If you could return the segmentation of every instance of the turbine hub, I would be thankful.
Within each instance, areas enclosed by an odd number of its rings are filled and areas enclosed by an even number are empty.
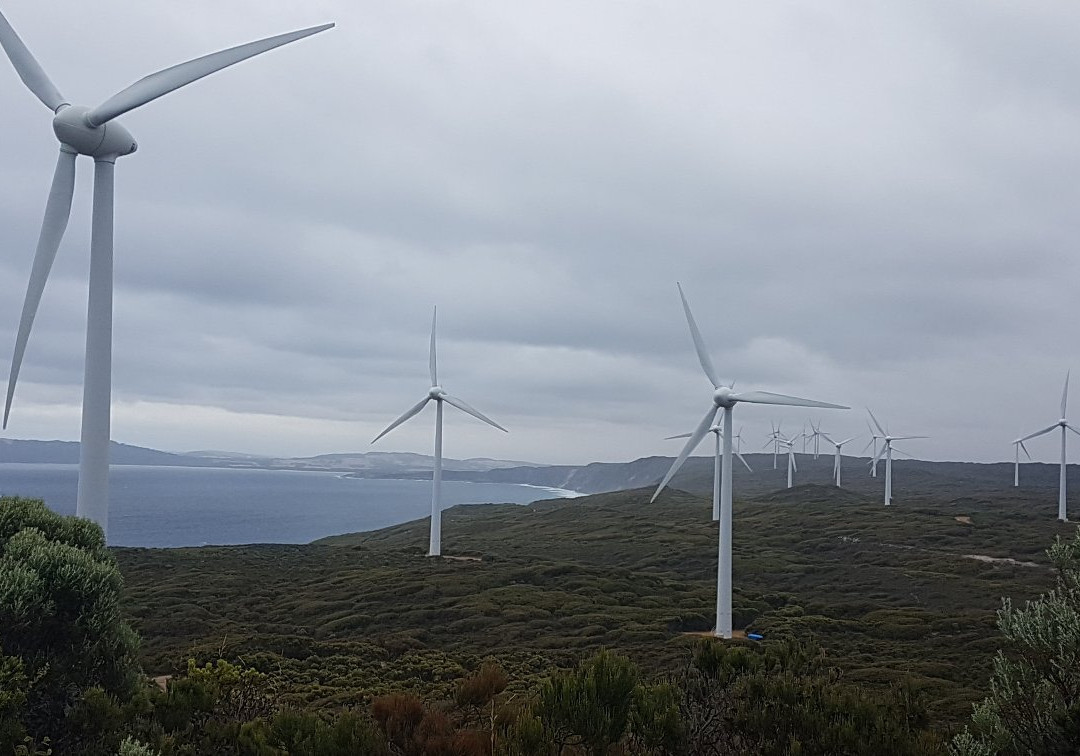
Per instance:
[[[96,158],[118,157],[130,154],[136,151],[138,145],[128,130],[114,120],[96,127],[88,124],[86,116],[90,109],[85,106],[67,106],[61,108],[53,120],[53,130],[60,142],[80,154]]]
[[[717,407],[728,408],[734,406],[735,401],[730,398],[733,392],[731,388],[726,386],[721,386],[714,391],[713,397],[714,403]]]
[[[1064,427],[1068,425],[1067,419],[1063,418],[1062,418],[1056,423],[1060,426]]]
[[[436,385],[429,389],[429,398],[438,400],[442,398],[446,393],[441,387]]]

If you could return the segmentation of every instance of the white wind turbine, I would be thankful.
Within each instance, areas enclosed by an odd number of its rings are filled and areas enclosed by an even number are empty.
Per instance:
[[[1018,439],[1013,442],[1015,449],[1014,478],[1014,487],[1019,487],[1019,476],[1020,450],[1023,450],[1029,461],[1032,459],[1031,456],[1023,442],[1023,439]]]
[[[774,470],[778,468],[778,459],[782,437],[780,425],[771,425],[772,428],[768,442],[761,448],[766,449],[772,448],[773,452],[773,464]]]
[[[1067,372],[1060,407],[1060,419],[1053,425],[1019,439],[1016,443],[1021,443],[1028,440],[1048,433],[1060,427],[1061,431],[1061,450],[1060,459],[1058,519],[1063,522],[1067,522],[1066,501],[1066,474],[1067,470],[1066,455],[1066,429],[1070,430],[1080,435],[1080,431],[1068,422],[1065,416],[1066,412],[1069,372]]]
[[[418,414],[431,401],[436,401],[436,414],[431,518],[430,523],[428,556],[441,556],[441,511],[442,446],[443,402],[447,403],[504,432],[509,431],[459,399],[449,396],[438,383],[436,359],[436,310],[433,314],[429,356],[429,370],[431,385],[427,396],[384,429],[371,443],[373,444],[392,430]]]
[[[791,439],[781,439],[780,445],[786,447],[788,460],[787,467],[787,488],[793,488],[793,474],[798,471],[795,456],[795,442],[798,436]]]
[[[929,438],[925,436],[890,436],[873,415],[868,407],[867,410],[883,441],[883,445],[872,462],[876,463],[884,455],[886,463],[886,473],[884,502],[887,507],[891,504],[892,484],[892,457],[894,449],[893,442],[897,440],[922,439]]]
[[[51,267],[67,226],[72,202],[77,154],[92,157],[95,162],[88,305],[80,459],[76,515],[96,521],[105,531],[108,523],[108,486],[112,357],[114,176],[115,159],[136,152],[137,144],[130,133],[115,118],[208,75],[249,58],[333,27],[328,24],[264,39],[202,57],[160,71],[138,81],[93,108],[73,104],[61,94],[2,14],[0,14],[0,41],[20,78],[35,96],[54,113],[52,126],[61,148],[49,195],[22,311],[10,370],[3,423],[6,429],[18,376],[29,336]]]
[[[730,384],[722,384],[714,368],[680,285],[679,293],[700,364],[713,387],[712,405],[693,432],[650,500],[654,501],[710,429],[718,412],[723,411],[723,438],[721,476],[717,595],[715,636],[729,639],[732,634],[731,599],[732,472],[732,416],[734,406],[740,402],[748,403],[846,409],[844,406],[762,391],[735,392]]]
[[[807,437],[808,439],[813,441],[813,458],[816,460],[819,456],[819,446],[820,438],[824,437],[824,435],[820,429],[820,423],[815,426],[813,420],[808,421],[812,431]]]
[[[834,445],[835,449],[833,472],[834,482],[837,487],[841,487],[841,464],[842,446],[852,441],[858,437],[851,437],[838,442],[834,441],[826,434],[822,432],[821,436]]]
[[[713,495],[713,521],[718,521],[720,517],[720,499],[722,451],[721,439],[722,429],[722,423],[714,423],[708,431],[715,435],[714,472]],[[749,472],[753,472],[751,467],[743,457],[736,446],[733,452],[737,458],[741,461]],[[693,434],[685,433],[668,437],[664,440],[688,438]],[[738,438],[741,434],[741,428],[740,433],[735,435],[733,439]]]
[[[867,426],[870,433],[871,439],[863,449],[864,454],[872,445],[871,467],[871,477],[876,477],[878,457],[877,445],[878,439],[883,437],[867,422]]]

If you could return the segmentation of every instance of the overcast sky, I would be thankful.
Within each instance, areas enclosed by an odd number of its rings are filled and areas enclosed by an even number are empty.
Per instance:
[[[220,449],[290,456],[373,449],[430,452],[433,408],[370,448],[370,439],[425,394],[431,306],[438,304],[442,386],[511,429],[507,436],[448,407],[445,453],[558,463],[625,460],[679,451],[665,436],[692,429],[712,401],[679,305],[676,281],[682,281],[721,377],[751,387],[849,404],[852,411],[813,413],[740,405],[734,415],[750,447],[764,444],[770,421],[794,430],[811,416],[836,436],[864,434],[867,404],[894,434],[932,436],[901,447],[924,459],[1011,460],[1013,438],[1056,422],[1064,373],[1077,362],[1080,309],[1080,4],[969,0],[716,2],[641,0],[310,2],[105,0],[92,3],[3,0],[3,11],[66,98],[92,106],[147,73],[235,44],[332,20],[337,28],[225,70],[122,117],[141,147],[117,164],[113,439],[167,450]],[[74,212],[31,337],[6,437],[74,440],[79,436],[92,161],[80,157]],[[57,149],[48,112],[0,59],[0,155],[0,372],[7,368]],[[1029,445],[1037,459],[1054,460],[1056,441],[1045,437]]]

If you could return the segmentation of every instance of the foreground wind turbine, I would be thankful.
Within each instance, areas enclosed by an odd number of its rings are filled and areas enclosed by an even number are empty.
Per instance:
[[[7,426],[16,384],[34,318],[50,271],[69,219],[74,187],[76,155],[87,155],[95,160],[87,326],[79,474],[76,515],[91,519],[107,530],[111,387],[113,290],[113,221],[114,165],[117,158],[137,151],[135,139],[115,118],[157,98],[238,62],[333,27],[328,24],[264,39],[202,57],[163,70],[141,79],[94,108],[72,104],[60,93],[3,15],[0,13],[0,41],[20,78],[37,98],[54,113],[52,128],[60,143],[60,153],[46,207],[21,316],[8,381],[3,427]]]
[[[718,412],[723,411],[723,437],[721,478],[718,573],[715,636],[729,639],[732,634],[731,599],[731,540],[732,506],[732,415],[734,406],[739,402],[824,408],[848,409],[844,406],[762,391],[735,392],[730,384],[721,384],[680,284],[678,289],[691,334],[700,363],[713,388],[712,405],[686,443],[650,500],[654,502],[659,494],[681,467],[690,453],[709,431]]]
[[[720,491],[722,452],[721,440],[722,424],[716,423],[710,427],[709,431],[715,435],[714,472],[713,493],[713,521],[718,521],[720,517]],[[749,472],[753,472],[751,467],[743,457],[736,446],[733,453],[743,464]],[[667,437],[667,440],[691,437],[691,432]],[[735,435],[733,439],[741,437],[741,428],[740,433]]]
[[[432,494],[432,506],[429,537],[429,549],[428,556],[441,556],[441,510],[442,446],[443,402],[447,403],[504,432],[509,431],[459,399],[449,396],[438,384],[436,358],[436,310],[433,314],[429,356],[429,369],[431,385],[427,396],[384,429],[371,443],[373,444],[392,430],[418,414],[431,401],[436,401],[435,449]]]
[[[890,436],[873,415],[868,407],[867,410],[883,441],[883,446],[875,456],[873,465],[884,455],[886,463],[886,473],[884,502],[887,507],[891,504],[892,484],[892,457],[894,449],[893,442],[897,440],[920,439],[929,438],[925,436]],[[903,454],[898,448],[894,450]]]
[[[841,452],[842,446],[852,441],[858,437],[850,437],[839,442],[833,441],[826,433],[820,433],[825,440],[834,445],[835,451],[833,473],[834,480],[836,487],[841,487]]]
[[[1066,429],[1070,430],[1080,435],[1080,431],[1068,423],[1065,416],[1066,412],[1069,372],[1067,372],[1060,407],[1060,419],[1053,425],[1041,430],[1018,439],[1017,444],[1050,432],[1060,427],[1061,431],[1061,444],[1059,486],[1059,498],[1058,519],[1063,522],[1067,522],[1066,509]]]
[[[1014,487],[1019,487],[1019,476],[1020,450],[1023,450],[1029,461],[1032,459],[1030,454],[1024,444],[1022,439],[1018,439],[1013,442],[1015,449],[1014,478]]]

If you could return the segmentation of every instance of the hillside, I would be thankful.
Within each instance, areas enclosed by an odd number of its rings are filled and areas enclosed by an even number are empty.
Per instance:
[[[680,674],[694,632],[710,628],[715,598],[716,534],[706,498],[672,490],[648,505],[651,489],[640,489],[530,505],[477,505],[450,509],[444,516],[444,554],[463,558],[425,559],[427,522],[418,521],[370,533],[330,538],[307,546],[255,546],[165,550],[115,549],[127,583],[127,610],[143,637],[144,663],[157,674],[172,671],[186,658],[238,657],[266,672],[292,701],[357,705],[381,690],[404,689],[447,696],[455,680],[487,656],[496,657],[517,677],[538,673],[552,664],[566,664],[602,646],[629,654],[653,674]],[[735,506],[734,577],[736,623],[764,633],[767,639],[816,637],[849,679],[876,686],[905,679],[928,697],[937,726],[952,727],[984,692],[997,639],[993,615],[1003,595],[1023,601],[1050,587],[1044,550],[1056,535],[1071,535],[1075,528],[1053,518],[1053,502],[1001,493],[963,497],[908,494],[903,503],[887,509],[867,494],[811,484],[754,495],[738,494]]]

